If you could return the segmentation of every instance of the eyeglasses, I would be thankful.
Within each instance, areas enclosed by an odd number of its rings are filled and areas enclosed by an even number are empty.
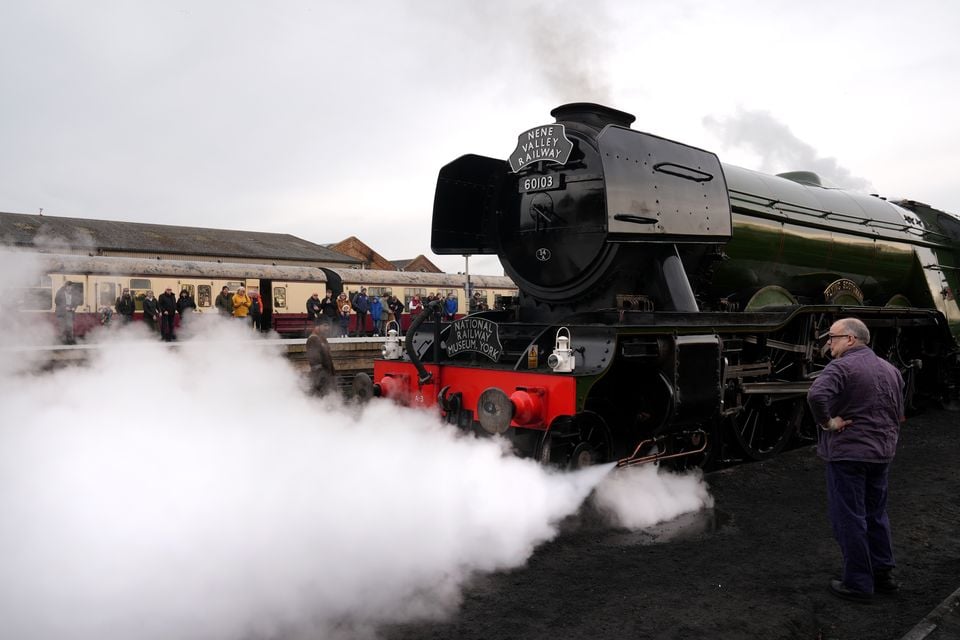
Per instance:
[[[827,338],[827,342],[828,341],[838,338],[849,337],[854,337],[853,335],[849,334],[839,334],[835,335],[831,334],[828,334]]]

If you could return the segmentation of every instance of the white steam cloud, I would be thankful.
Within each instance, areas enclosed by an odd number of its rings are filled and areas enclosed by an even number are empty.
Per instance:
[[[796,136],[787,125],[779,121],[771,113],[760,110],[748,110],[740,108],[734,116],[723,118],[708,116],[703,119],[704,126],[720,139],[721,143],[728,149],[741,148],[759,157],[760,166],[756,167],[760,172],[777,173],[791,171],[813,171],[825,180],[825,186],[833,186],[855,190],[868,190],[872,187],[869,180],[854,175],[847,169],[841,166],[835,158],[820,156],[816,149]]]
[[[472,574],[523,565],[536,545],[555,537],[559,521],[575,511],[610,469],[601,466],[577,473],[555,473],[505,452],[500,441],[461,437],[431,414],[377,400],[362,408],[306,395],[301,377],[284,357],[237,324],[216,320],[195,336],[171,347],[158,342],[140,325],[112,330],[89,364],[40,373],[22,365],[3,368],[4,416],[0,429],[0,637],[21,640],[190,640],[370,637],[381,624],[442,617],[456,610],[463,585]],[[696,501],[675,500],[682,491],[654,489],[649,476],[626,497],[621,475],[612,486],[623,504],[634,510],[638,502],[655,501],[645,520],[621,519],[622,527],[655,521],[704,505],[702,483],[689,480]],[[24,352],[5,344],[3,360],[21,358]]]
[[[713,507],[714,503],[699,471],[683,475],[661,472],[660,468],[653,465],[641,465],[627,468],[604,479],[593,496],[593,501],[602,513],[606,514],[613,524],[629,529],[641,529],[675,518],[682,514]]]

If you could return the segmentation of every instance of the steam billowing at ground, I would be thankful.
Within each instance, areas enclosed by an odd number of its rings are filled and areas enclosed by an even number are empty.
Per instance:
[[[554,537],[561,520],[574,512],[601,481],[600,494],[613,491],[605,506],[620,513],[620,526],[644,526],[710,504],[701,480],[646,473],[646,478],[609,474],[609,465],[577,473],[556,473],[510,455],[500,441],[461,437],[431,414],[377,400],[362,408],[305,394],[300,376],[282,355],[238,324],[218,320],[171,348],[157,341],[140,325],[112,331],[90,364],[41,373],[7,365],[0,375],[5,400],[0,439],[0,545],[5,562],[0,577],[0,637],[19,639],[183,639],[335,638],[373,635],[378,625],[448,615],[455,611],[470,575],[523,565],[537,545]],[[22,358],[6,341],[4,360]]]

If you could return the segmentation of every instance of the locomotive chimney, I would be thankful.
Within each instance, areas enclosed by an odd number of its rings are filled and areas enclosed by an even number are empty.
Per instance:
[[[628,127],[637,119],[633,115],[619,110],[593,103],[570,103],[557,107],[551,111],[551,115],[555,117],[558,123],[571,122],[579,123],[598,130],[609,124]]]

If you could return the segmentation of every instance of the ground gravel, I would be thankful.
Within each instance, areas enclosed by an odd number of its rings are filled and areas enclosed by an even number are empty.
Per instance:
[[[462,606],[446,621],[389,627],[380,631],[387,640],[462,639],[585,639],[608,638],[655,639],[781,639],[892,640],[900,638],[960,586],[960,413],[937,410],[912,418],[905,424],[892,471],[889,508],[902,590],[897,596],[877,596],[870,606],[838,600],[827,592],[828,580],[839,573],[840,557],[826,515],[823,465],[810,446],[790,451],[770,461],[742,465],[706,476],[717,505],[712,511],[642,532],[619,531],[606,525],[588,508],[564,523],[560,537],[538,549],[524,568],[476,578],[467,588]]]

